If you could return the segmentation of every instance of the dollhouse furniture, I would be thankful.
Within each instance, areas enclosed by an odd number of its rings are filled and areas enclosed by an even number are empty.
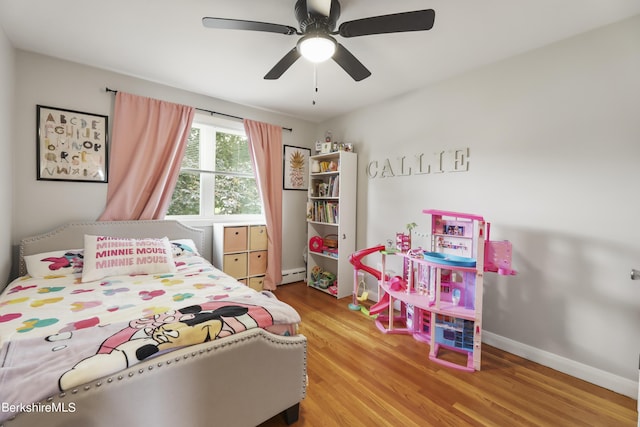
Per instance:
[[[376,325],[383,333],[410,334],[416,339],[430,344],[429,358],[433,361],[457,369],[472,372],[481,368],[482,305],[483,287],[483,276],[485,272],[494,272],[505,275],[516,274],[511,268],[511,244],[507,241],[491,241],[489,237],[490,225],[482,216],[437,210],[423,210],[431,218],[430,250],[416,249],[402,250],[386,249],[382,251],[382,271],[379,282],[379,293],[382,306],[388,309],[388,314],[380,313],[376,320]],[[402,265],[402,276],[389,277],[386,272],[391,257],[400,257]],[[441,357],[448,351],[466,355],[466,363],[460,364]],[[400,307],[399,315],[394,310],[397,301]]]

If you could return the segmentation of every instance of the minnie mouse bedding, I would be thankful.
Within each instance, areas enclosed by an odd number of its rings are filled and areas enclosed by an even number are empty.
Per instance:
[[[60,253],[40,254],[31,261],[30,275],[20,277],[9,284],[0,296],[0,402],[5,408],[0,413],[0,422],[26,405],[108,375],[175,349],[221,338],[252,328],[262,328],[279,335],[293,335],[300,320],[298,313],[269,292],[257,292],[223,273],[197,254],[188,243],[173,241],[169,272],[110,275],[97,280],[82,281],[88,267],[82,250],[67,250]],[[38,278],[38,267],[44,274]]]

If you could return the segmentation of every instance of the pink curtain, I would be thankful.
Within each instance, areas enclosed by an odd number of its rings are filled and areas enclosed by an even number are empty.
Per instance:
[[[106,207],[99,220],[117,220],[162,219],[166,214],[178,176],[194,114],[194,108],[121,92],[117,92],[115,101],[112,143],[110,149],[107,201]]]
[[[271,290],[276,289],[277,284],[282,281],[281,259],[282,253],[282,184],[283,180],[282,145],[282,127],[244,119],[244,125],[246,134],[248,138],[253,167],[265,212],[268,241],[268,255],[267,268],[263,288]]]

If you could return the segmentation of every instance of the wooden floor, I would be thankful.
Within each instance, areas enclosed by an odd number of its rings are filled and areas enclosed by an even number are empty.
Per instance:
[[[370,318],[348,309],[349,298],[338,300],[317,290],[308,288],[303,282],[279,286],[275,294],[300,312],[302,319],[300,332],[308,338],[308,372],[309,382],[306,399],[301,403],[300,418],[295,426],[587,426],[637,426],[636,400],[621,395],[486,345],[482,346],[482,371],[467,373],[444,367],[428,360],[429,346],[406,335],[385,335],[379,332]],[[286,425],[280,415],[260,425],[265,427]]]

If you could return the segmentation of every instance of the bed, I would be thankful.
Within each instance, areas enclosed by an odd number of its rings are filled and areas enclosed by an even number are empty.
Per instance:
[[[299,406],[306,393],[306,338],[296,332],[300,319],[296,311],[269,292],[256,292],[218,270],[198,254],[203,245],[203,231],[171,220],[70,223],[44,234],[23,239],[20,244],[19,277],[6,286],[0,298],[0,426],[131,426],[136,425],[255,426],[282,412],[288,425],[298,420]]]

